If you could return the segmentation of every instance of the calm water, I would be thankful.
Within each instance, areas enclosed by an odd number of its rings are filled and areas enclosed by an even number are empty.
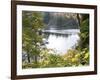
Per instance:
[[[75,48],[75,47],[77,44],[80,38],[79,37],[78,33],[80,33],[80,30],[78,29],[68,29],[66,30],[47,30],[44,32],[49,32],[49,35],[47,39],[48,43],[47,45],[46,43],[46,47],[49,49],[52,49],[56,51],[57,53],[58,54],[62,54],[60,53],[65,54],[68,50],[69,49]]]

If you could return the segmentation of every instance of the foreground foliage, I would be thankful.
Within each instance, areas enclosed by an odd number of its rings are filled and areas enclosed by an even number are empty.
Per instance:
[[[40,55],[40,59],[39,59],[38,63],[35,63],[34,61],[31,63],[23,63],[23,68],[44,68],[49,67],[47,68],[52,67],[64,67],[79,66],[85,66],[89,65],[89,53],[87,49],[88,48],[85,49],[81,52],[77,50],[71,50],[67,51],[67,53],[63,55],[58,55],[54,53],[52,54],[53,53],[50,54],[48,50],[49,49],[42,50],[41,53],[43,55]]]

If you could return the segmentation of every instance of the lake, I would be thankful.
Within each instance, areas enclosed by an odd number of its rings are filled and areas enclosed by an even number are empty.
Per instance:
[[[48,43],[49,44],[45,44],[48,49],[52,49],[58,54],[62,54],[60,53],[64,54],[70,49],[74,49],[77,45],[77,44],[80,39],[79,35],[78,34],[80,33],[80,29],[66,29],[62,30],[43,30],[42,32],[47,35],[49,36],[46,38],[46,40]]]

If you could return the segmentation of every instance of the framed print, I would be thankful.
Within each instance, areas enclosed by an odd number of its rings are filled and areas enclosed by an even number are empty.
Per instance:
[[[68,76],[97,74],[97,6],[95,5],[90,5],[72,4],[52,3],[43,2],[17,1],[12,1],[11,3],[12,5],[11,10],[12,8],[11,17],[11,46],[11,77],[13,80],[18,79],[41,78],[48,77]]]

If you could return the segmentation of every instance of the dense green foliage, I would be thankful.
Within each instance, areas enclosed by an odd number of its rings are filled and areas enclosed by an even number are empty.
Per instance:
[[[23,46],[23,51],[26,51],[28,58],[28,63],[30,63],[30,60],[31,56],[35,55],[33,56],[35,56],[35,61],[37,64],[37,59],[40,53],[40,49],[41,49],[40,45],[42,42],[42,38],[43,38],[39,33],[39,31],[43,28],[42,15],[39,14],[39,12],[25,12],[21,13],[23,14],[23,22],[22,20],[23,26],[23,30],[22,34],[23,32],[22,36],[23,40],[22,38]]]
[[[52,50],[47,49],[46,47],[42,48],[41,45],[43,42],[43,40],[44,36],[40,33],[41,31],[44,27],[44,23],[48,24],[48,18],[46,16],[49,16],[50,19],[50,17],[49,13],[45,16],[44,15],[39,12],[31,12],[23,11],[22,16],[23,14],[22,18],[23,28],[22,35],[22,39],[23,47],[22,45],[23,53],[26,52],[27,56],[27,60],[23,60],[23,64],[22,67],[25,68],[38,68],[55,67],[62,67],[79,66],[84,66],[89,65],[89,54],[90,56],[89,51],[89,15],[85,14],[81,14],[82,19],[78,19],[80,23],[80,31],[81,31],[79,35],[80,36],[80,40],[77,47],[75,49],[71,49],[67,51],[64,55],[60,55],[56,54],[56,52]],[[65,18],[59,17],[58,18],[58,19],[60,23],[56,24],[59,25],[60,25],[64,23],[63,21],[65,21]],[[46,17],[45,18],[45,19],[42,18]]]
[[[87,14],[82,14],[82,20],[80,22],[80,29],[81,33],[79,34],[80,38],[79,47],[81,50],[85,48],[89,49],[89,15]]]

